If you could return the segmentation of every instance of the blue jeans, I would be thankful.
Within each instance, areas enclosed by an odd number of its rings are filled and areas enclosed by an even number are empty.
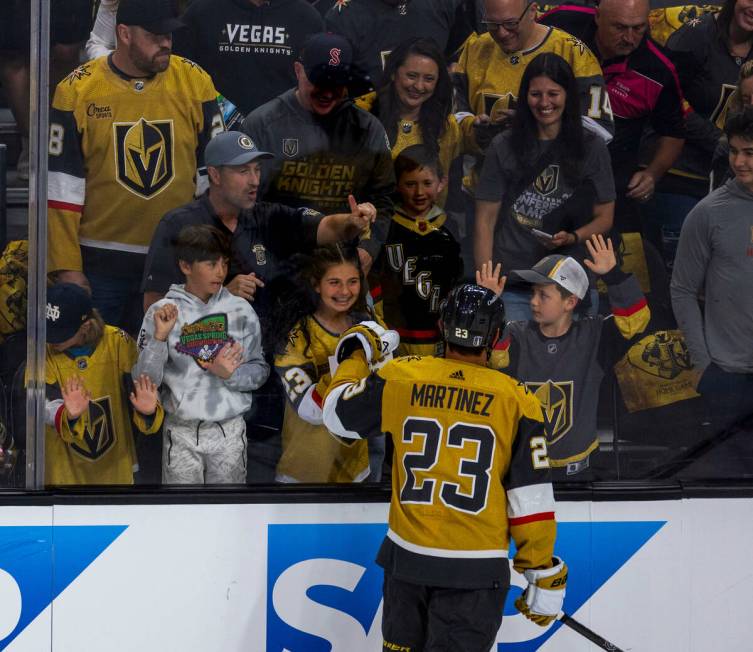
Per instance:
[[[107,324],[118,326],[132,335],[136,335],[140,329],[143,318],[143,296],[140,290],[140,279],[111,277],[99,274],[86,273],[92,292],[92,304],[100,313]]]
[[[645,223],[646,238],[655,245],[662,254],[667,270],[671,273],[682,226],[687,215],[690,211],[701,199],[690,195],[657,192],[650,201],[645,204],[643,208]]]

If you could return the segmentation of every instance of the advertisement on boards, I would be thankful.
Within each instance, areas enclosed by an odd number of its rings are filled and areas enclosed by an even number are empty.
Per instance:
[[[380,652],[382,570],[373,562],[386,530],[387,504],[349,504],[305,505],[115,505],[0,508],[0,650],[38,652],[42,650],[90,652],[137,650],[313,652]],[[747,607],[753,602],[751,583],[723,568],[739,569],[753,541],[752,502],[744,499],[650,502],[558,503],[557,552],[570,566],[565,611],[622,649],[670,652],[745,649],[753,633]],[[559,622],[542,629],[523,618],[512,605],[526,583],[515,573],[494,651],[587,651],[595,649],[591,643]]]

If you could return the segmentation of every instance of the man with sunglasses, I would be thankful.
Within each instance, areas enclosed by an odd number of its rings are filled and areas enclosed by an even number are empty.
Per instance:
[[[564,58],[571,66],[578,82],[584,119],[589,127],[608,141],[614,131],[612,112],[601,69],[594,55],[579,39],[559,29],[545,26],[536,22],[537,3],[526,0],[484,0],[484,14],[482,24],[488,32],[481,34],[473,34],[465,41],[454,76],[459,120],[471,120],[480,126],[500,127],[514,113],[521,78],[528,62],[540,53],[553,52]]]

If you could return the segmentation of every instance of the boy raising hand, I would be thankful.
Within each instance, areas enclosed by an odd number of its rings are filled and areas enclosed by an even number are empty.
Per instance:
[[[629,339],[644,330],[650,320],[650,312],[636,279],[618,269],[611,240],[597,234],[585,243],[590,257],[584,264],[607,285],[612,314],[574,319],[575,309],[588,291],[589,282],[586,272],[574,258],[553,254],[542,259],[531,270],[512,270],[510,277],[531,285],[532,293],[530,302],[533,320],[509,322],[491,357],[491,364],[523,382],[542,404],[550,460],[554,479],[588,480],[589,456],[598,446],[596,423],[599,389],[605,367],[604,354],[600,346],[603,329],[611,317],[623,338]],[[501,294],[506,279],[500,276],[500,265],[493,269],[490,261],[477,272],[478,284]]]

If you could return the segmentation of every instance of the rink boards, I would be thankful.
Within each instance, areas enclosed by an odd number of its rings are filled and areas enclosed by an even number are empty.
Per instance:
[[[379,652],[382,570],[372,562],[386,528],[386,502],[332,504],[146,504],[89,504],[5,505],[0,507],[0,648],[16,652],[65,651],[88,652],[163,651]],[[753,636],[751,562],[753,546],[753,498],[728,498],[621,502],[558,502],[558,553],[571,567],[565,610],[624,650],[676,652],[749,649]],[[531,624],[511,608],[523,579],[515,574],[497,647],[506,651],[585,651],[598,649],[559,622],[546,630]]]

